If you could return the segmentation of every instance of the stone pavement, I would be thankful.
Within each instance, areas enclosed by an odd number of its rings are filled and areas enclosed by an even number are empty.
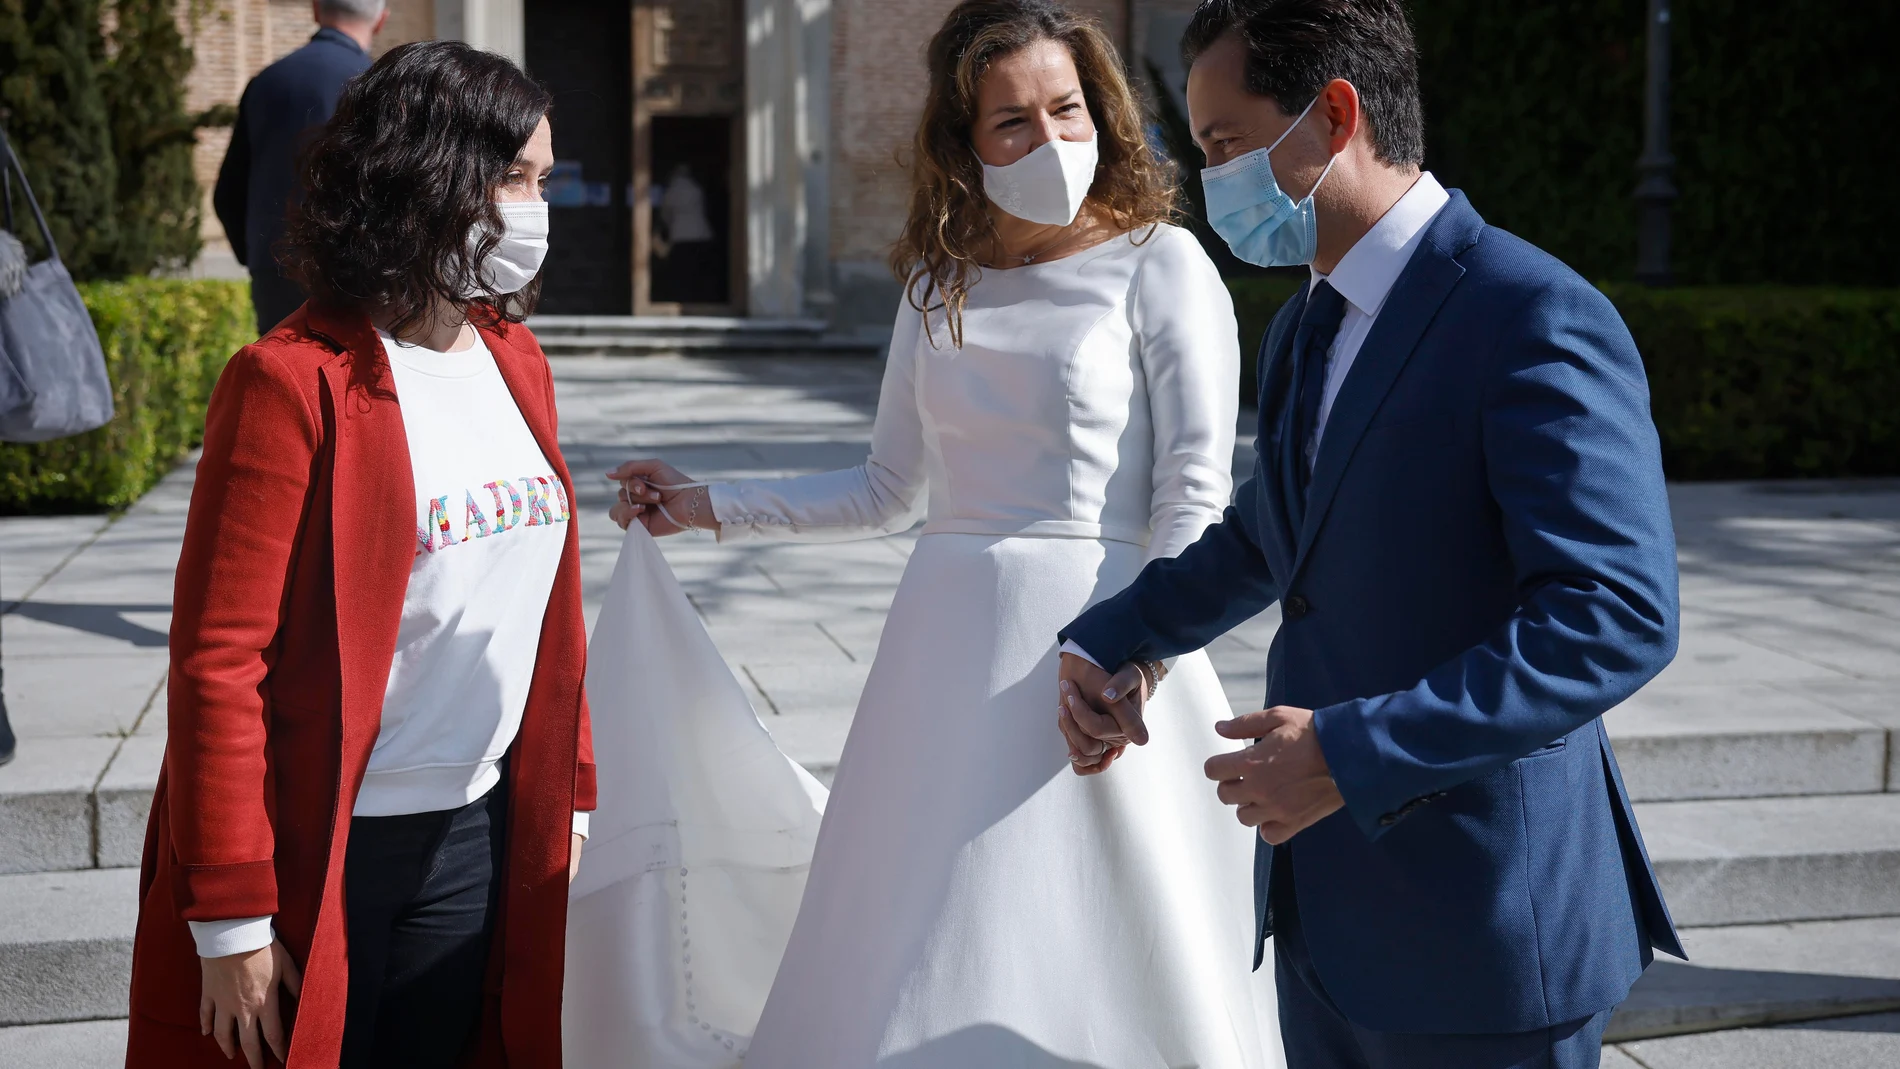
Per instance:
[[[1659,964],[1618,1021],[1606,1065],[1675,1069],[1824,1064],[1836,1069],[1900,1064],[1900,842],[1900,701],[1900,482],[1678,486],[1672,491],[1683,564],[1684,642],[1675,666],[1609,719],[1645,831],[1697,965]],[[188,465],[122,517],[0,519],[0,559],[7,697],[22,739],[18,760],[0,771],[0,1066],[110,1064],[124,1013],[124,980],[143,817],[164,744],[164,679],[172,571],[192,474]],[[577,477],[590,616],[611,570],[620,535],[603,519],[613,489],[599,474],[629,455],[661,455],[699,479],[820,470],[857,463],[864,455],[881,367],[864,358],[638,359],[557,358],[564,448]],[[700,536],[666,539],[665,550],[766,723],[789,754],[825,776],[834,765],[913,536],[840,544],[719,546]],[[1258,706],[1272,613],[1221,640],[1211,651],[1235,710]],[[1685,1036],[1672,1033],[1832,1015],[1833,1023]]]

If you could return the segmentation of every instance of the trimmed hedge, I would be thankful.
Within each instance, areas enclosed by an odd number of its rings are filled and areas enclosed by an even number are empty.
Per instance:
[[[106,427],[71,438],[40,444],[0,444],[0,512],[64,512],[124,508],[136,501],[201,441],[208,397],[230,355],[256,338],[247,282],[139,278],[125,281],[79,284],[104,348],[117,414]]]
[[[1900,475],[1900,291],[1778,287],[1714,287],[1653,290],[1631,285],[1604,286],[1628,325],[1645,360],[1668,477],[1686,480]],[[1302,281],[1296,275],[1228,280],[1241,330],[1243,404],[1252,405],[1256,396],[1254,354],[1273,315]]]
[[[1716,479],[1900,475],[1900,291],[1775,287],[1725,287],[1649,290],[1634,286],[1606,286],[1645,358],[1667,474],[1676,479]]]

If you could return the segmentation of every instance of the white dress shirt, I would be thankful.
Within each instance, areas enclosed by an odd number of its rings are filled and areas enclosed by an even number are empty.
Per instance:
[[[1312,268],[1312,285],[1328,281],[1346,301],[1345,311],[1328,356],[1325,381],[1313,438],[1307,445],[1306,457],[1309,468],[1315,461],[1328,418],[1342,386],[1391,289],[1414,254],[1432,220],[1449,200],[1449,194],[1430,172],[1423,172],[1417,181],[1341,259],[1329,275]],[[1060,648],[1096,664],[1095,658],[1071,640]]]

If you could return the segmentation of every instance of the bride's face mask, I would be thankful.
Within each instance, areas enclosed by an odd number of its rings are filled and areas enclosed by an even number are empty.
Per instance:
[[[1008,214],[1039,224],[1065,226],[1075,220],[1094,180],[1098,162],[1096,128],[1090,115],[1072,55],[1061,42],[1044,40],[994,60],[979,82],[971,133],[972,148],[983,168],[985,192],[992,203]]]

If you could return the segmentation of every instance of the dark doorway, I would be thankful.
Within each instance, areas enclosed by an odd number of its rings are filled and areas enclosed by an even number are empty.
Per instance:
[[[731,281],[730,255],[732,148],[732,120],[726,116],[654,116],[651,128],[651,193],[653,232],[650,255],[651,301],[689,306],[728,305]]]
[[[552,125],[556,170],[549,183],[551,231],[539,311],[560,314],[630,314],[632,310],[632,140],[631,5],[572,0],[536,0],[525,6],[525,49],[528,72],[553,93]]]

